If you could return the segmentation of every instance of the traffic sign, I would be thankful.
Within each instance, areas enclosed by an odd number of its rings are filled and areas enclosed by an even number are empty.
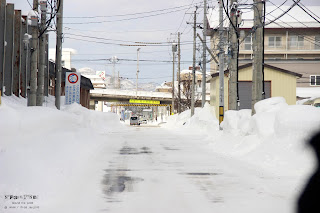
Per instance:
[[[65,89],[65,104],[68,105],[73,103],[77,103],[80,104],[80,88],[81,74],[80,74],[73,72],[66,72]]]

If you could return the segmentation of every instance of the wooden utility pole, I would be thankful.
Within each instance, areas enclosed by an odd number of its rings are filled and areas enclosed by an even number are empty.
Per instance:
[[[5,48],[4,75],[4,94],[8,96],[12,96],[12,90],[13,70],[13,54],[14,42],[13,38],[14,24],[14,4],[7,4],[6,7],[6,21],[5,32],[6,30],[5,38],[6,44]]]
[[[172,60],[173,64],[172,77],[172,114],[174,114],[174,109],[175,109],[174,105],[175,101],[174,102],[175,94],[174,80],[175,78],[174,79],[175,73],[175,53],[177,49],[177,44],[174,42],[173,41],[172,48],[172,58],[173,56]]]
[[[262,19],[263,9],[263,3],[259,0],[254,0],[254,25],[255,31],[253,34],[253,57],[252,86],[252,114],[255,114],[254,106],[258,101],[262,100],[263,86],[263,73],[262,75],[263,65],[262,61],[263,59],[263,23]]]
[[[5,31],[6,13],[6,0],[0,0],[0,96],[4,95],[3,94],[4,75],[4,63],[5,45]]]
[[[193,62],[192,71],[192,75],[191,94],[191,116],[195,115],[194,114],[195,102],[195,70],[196,52],[196,9],[194,12],[194,22],[193,26],[194,30],[193,45]]]
[[[238,86],[238,39],[239,39],[237,19],[237,8],[235,3],[237,3],[237,0],[230,0],[230,4],[231,8],[230,13],[230,17],[231,21],[229,29],[230,29],[231,41],[231,58],[229,68],[230,73],[229,84],[229,110],[237,110],[238,108],[238,102],[237,98],[238,96],[237,94]]]
[[[206,43],[207,25],[207,16],[206,18],[207,12],[207,2],[208,1],[204,0],[204,10],[203,27],[203,54],[202,71],[202,107],[204,107],[206,100],[206,65],[207,61],[206,56]]]
[[[216,58],[216,57],[210,49],[210,47],[209,49],[207,45],[206,44],[206,49],[212,58],[212,61],[213,59],[216,63],[217,65],[219,63],[217,59]],[[199,34],[197,34],[197,37],[201,40],[199,41],[203,42],[203,40]]]
[[[50,35],[46,34],[45,41],[45,61],[44,78],[44,96],[47,96],[48,98],[49,90],[49,83],[50,79],[49,74],[49,36]]]
[[[137,99],[138,85],[138,81],[139,67],[139,52],[141,48],[138,48],[137,51],[137,65],[136,80],[136,97]]]
[[[181,56],[180,41],[180,32],[178,32],[178,76],[177,74],[178,88],[178,113],[181,113],[181,78],[180,74],[181,70],[180,71],[181,67],[180,69]]]
[[[20,79],[21,84],[20,86],[21,92],[21,96],[25,98],[27,97],[27,65],[29,62],[27,55],[28,55],[28,47],[27,40],[24,40],[24,35],[28,33],[28,29],[27,16],[22,16],[23,19],[22,24],[22,36],[21,40],[23,41],[21,44],[21,70]]]
[[[38,23],[38,16],[37,18],[38,12],[38,0],[34,0],[33,3],[33,9],[34,13],[31,17],[31,22],[35,22],[35,18],[37,22],[32,24],[32,33],[31,52],[31,66],[30,71],[31,69],[30,84],[30,91],[28,97],[28,106],[36,106],[36,100],[37,80],[38,60],[38,26],[37,21]]]
[[[41,7],[41,22],[40,29],[39,48],[39,67],[38,78],[37,97],[36,106],[42,106],[43,104],[44,90],[44,78],[45,66],[45,61],[46,53],[45,55],[46,39],[46,32],[45,34],[46,28],[46,18],[47,6],[47,2],[45,1],[40,1]]]
[[[62,52],[62,35],[63,15],[63,0],[58,0],[57,22],[56,49],[56,61],[55,71],[56,75],[55,94],[55,104],[56,108],[60,110],[61,87],[62,75],[62,66],[61,62]]]
[[[221,0],[219,2],[219,24],[220,22],[219,29],[219,89],[219,123],[220,125],[223,120],[224,116],[224,37],[224,30],[223,21],[224,23],[223,16],[223,8]]]
[[[20,83],[21,63],[21,33],[22,31],[21,10],[15,10],[14,19],[14,43],[13,62],[13,82],[12,86],[13,90],[13,94],[17,96],[18,98],[20,95]]]

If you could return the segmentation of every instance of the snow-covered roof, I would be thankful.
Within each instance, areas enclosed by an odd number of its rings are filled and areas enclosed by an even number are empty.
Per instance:
[[[294,6],[288,13],[284,15],[275,22],[268,25],[269,22],[282,14],[290,8],[290,6],[285,6],[285,5],[278,8],[278,6],[266,6],[266,24],[267,24],[266,28],[295,28],[320,27],[320,24],[317,22],[300,8],[299,6]],[[208,21],[210,28],[215,29],[219,27],[219,7],[217,7],[208,10],[208,16],[207,14]],[[240,28],[252,28],[253,24],[253,10],[244,10],[239,9],[243,12],[242,15],[242,23],[240,24]],[[307,7],[315,16],[320,16],[320,6],[309,6]],[[224,13],[224,27],[229,27],[229,22]]]
[[[320,96],[320,87],[297,87],[296,91],[296,95],[299,97],[304,98],[319,98]]]
[[[191,75],[192,71],[193,70],[184,69],[186,70],[183,70],[179,73],[182,74],[189,74],[190,73]],[[202,72],[198,71],[194,72],[197,74],[195,75],[202,75]]]

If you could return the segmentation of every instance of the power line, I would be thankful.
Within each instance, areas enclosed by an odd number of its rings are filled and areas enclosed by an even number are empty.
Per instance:
[[[318,18],[319,20],[320,18],[320,17],[309,9],[301,2],[298,3],[301,5],[306,9],[312,14]]]
[[[278,25],[279,26],[285,29],[287,29],[287,28],[283,26],[278,23],[275,22],[275,21],[279,19],[286,14],[295,6],[301,1],[299,0],[292,5],[283,13],[277,17],[273,16],[272,14],[268,13],[269,14],[275,19],[271,20],[268,18],[266,19],[270,20],[269,22],[264,25],[265,26],[266,26],[274,22]],[[253,27],[248,33],[240,42],[240,44],[251,34],[255,32],[256,28]],[[300,36],[304,36],[310,43],[313,43],[312,40],[309,39],[303,35],[298,33],[295,31],[290,31],[296,35]],[[293,29],[295,28],[289,24],[282,21],[285,25],[286,24],[292,28]],[[298,20],[297,19],[293,17],[294,19],[302,24],[303,24],[303,23]],[[314,44],[318,46],[319,46],[319,44],[315,43]],[[304,24],[304,25],[308,28],[309,28],[308,26]],[[275,4],[274,4],[270,1],[272,4],[276,6]],[[261,27],[263,26],[259,26],[257,27]],[[281,10],[283,11],[282,8]]]
[[[32,10],[33,8],[33,7],[29,1],[30,0],[27,0],[28,3],[31,8]]]
[[[300,21],[290,14],[288,12],[287,16],[288,15],[295,20],[306,27],[309,27],[307,25]],[[282,12],[286,12],[284,10],[279,7],[279,8]],[[274,5],[275,7],[276,5],[272,2],[270,0],[270,3]],[[274,16],[273,15],[273,17],[274,17]]]
[[[274,22],[279,19],[290,11],[293,7],[297,5],[297,2],[294,3],[294,4],[289,7],[286,11],[277,17],[273,20],[269,22],[264,24],[264,26],[266,26]],[[299,2],[300,0],[297,1]]]
[[[312,44],[313,44],[319,47],[320,45],[320,44],[315,42],[315,40],[314,40],[310,38],[309,38],[303,34],[296,32],[298,31],[293,30],[289,33],[296,35],[296,36],[300,36],[302,37],[306,40]],[[293,26],[285,22],[281,21],[284,24],[288,25],[291,29],[296,29]],[[282,28],[284,29],[288,29],[288,28],[278,23],[274,23],[276,24]]]
[[[83,41],[87,42],[103,44],[109,45],[126,46],[154,46],[158,47],[165,46],[163,47],[171,46],[171,44],[125,44],[115,43],[99,41],[95,41],[82,39],[68,36],[63,37],[65,38],[75,40]],[[185,43],[181,45],[187,45],[192,43]]]
[[[158,45],[166,43],[167,44],[171,44],[171,42],[165,41],[166,42],[162,41],[154,41],[150,42],[144,41],[133,41],[123,40],[113,39],[98,37],[94,36],[84,35],[69,33],[65,33],[65,35],[70,35],[77,36],[81,37],[90,38],[101,40],[117,41],[124,42],[139,44],[153,44]],[[193,41],[183,41],[185,42],[181,42],[184,43],[189,43]]]
[[[68,17],[64,17],[67,18],[73,19],[82,18],[89,18],[87,19],[96,18],[104,18],[115,17],[119,17],[126,16],[124,17],[131,16],[145,14],[159,12],[170,10],[176,9],[179,8],[191,7],[193,4],[193,0],[191,4],[184,5],[168,8],[156,10],[140,12],[136,13],[122,14],[115,15],[101,16],[80,16]]]
[[[182,25],[183,22],[186,15],[186,12],[185,12],[181,22],[178,28],[175,33],[177,33]],[[195,0],[192,0],[192,2],[190,6],[187,10],[188,11],[191,7],[194,1]]]
[[[285,0],[284,2],[271,11],[266,14],[266,16],[272,13],[278,9],[280,9],[280,7],[284,5],[288,0]],[[270,0],[269,2],[273,4]],[[275,6],[276,6],[276,5],[275,4]]]
[[[151,17],[167,14],[172,13],[178,12],[184,10],[184,7],[183,9],[179,9],[174,11],[165,12],[156,14],[143,16],[137,17],[129,18],[114,20],[95,21],[89,22],[82,22],[68,23],[64,23],[67,24],[94,24],[105,23],[114,22],[125,21],[129,21],[139,19]]]
[[[139,59],[139,62],[155,62],[168,63],[172,63],[172,60],[161,60],[145,59]],[[101,59],[75,59],[72,61],[109,61],[112,59],[108,58],[101,58],[103,59],[99,58]],[[119,61],[131,62],[135,62],[138,60],[136,59],[126,59],[118,58]],[[184,63],[190,63],[193,61],[181,61]]]
[[[143,33],[154,32],[167,31],[171,31],[175,29],[159,29],[157,30],[150,30],[134,31],[118,31],[114,32],[110,31],[102,31],[94,30],[90,30],[90,32],[95,32],[104,33],[104,32],[109,34],[114,33]],[[89,30],[85,29],[77,29],[68,27],[64,27],[64,29],[68,30],[83,31],[87,32]]]
[[[302,7],[299,3],[299,0],[297,3],[295,0],[291,0],[294,2],[306,13],[312,18],[319,23],[320,23],[320,21],[317,19]]]

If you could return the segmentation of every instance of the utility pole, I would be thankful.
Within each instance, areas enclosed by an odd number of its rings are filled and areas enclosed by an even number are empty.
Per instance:
[[[262,20],[263,8],[263,2],[260,1],[262,0],[254,0],[254,24],[255,32],[253,35],[253,65],[252,86],[252,115],[255,114],[254,106],[258,101],[262,100],[263,86],[263,79],[262,70],[263,66],[262,62],[263,56],[263,24]]]
[[[137,98],[138,86],[138,81],[139,67],[139,52],[141,48],[138,48],[137,51],[137,66],[136,81],[136,96]]]
[[[46,26],[46,19],[47,5],[47,1],[42,0],[41,2],[40,0],[41,16],[40,34],[39,47],[39,66],[38,79],[37,98],[36,105],[39,106],[43,106],[44,88],[44,73],[46,64],[45,63],[45,59],[46,53],[45,55],[46,43],[46,32],[45,34]]]
[[[212,58],[212,61],[213,59],[216,63],[217,65],[219,63],[217,59],[216,58],[216,57],[213,53],[208,47],[206,44],[206,50],[208,51]],[[201,40],[199,41],[203,42],[203,40],[199,34],[197,34],[197,37]]]
[[[13,69],[12,88],[13,94],[17,96],[18,97],[20,97],[20,86],[21,62],[21,39],[22,25],[22,21],[21,10],[15,10],[14,13],[14,40],[13,59]]]
[[[113,88],[117,88],[116,78],[115,75],[116,69],[115,71],[115,66],[118,60],[117,56],[113,56],[111,59],[111,61],[113,64],[113,69],[112,82]],[[118,74],[118,79],[119,77],[119,72]],[[117,82],[119,82],[119,78],[118,80]]]
[[[55,106],[56,106],[59,111],[60,109],[61,87],[62,75],[62,66],[61,62],[62,54],[62,39],[63,31],[62,33],[63,17],[63,0],[58,0],[57,20],[57,24],[56,47],[56,62],[55,71],[56,75],[55,94]]]
[[[181,72],[180,68],[181,56],[180,41],[180,32],[178,32],[178,74],[177,78],[178,84],[178,112],[180,115],[181,111],[181,87],[180,83],[181,79],[180,72]]]
[[[32,27],[32,33],[31,52],[31,61],[30,88],[30,92],[28,98],[28,106],[36,106],[36,99],[37,81],[38,61],[38,15],[37,17],[38,11],[38,0],[34,0],[33,3],[33,9],[34,13],[31,17]]]
[[[193,49],[193,59],[192,76],[192,81],[191,88],[192,92],[191,97],[191,116],[195,115],[194,114],[195,100],[195,69],[196,53],[196,9],[194,12],[194,24],[193,28],[194,32]]]
[[[206,42],[207,24],[207,16],[206,18],[207,10],[207,2],[208,1],[204,0],[204,10],[203,27],[203,54],[202,71],[202,107],[204,107],[206,100],[206,62],[207,64],[206,57]]]
[[[223,120],[224,116],[224,43],[223,38],[224,34],[223,17],[223,8],[221,0],[219,2],[219,24],[220,22],[219,29],[219,89],[219,123],[220,125]]]
[[[229,87],[229,110],[238,110],[239,105],[237,92],[238,88],[238,39],[239,39],[237,19],[237,5],[236,7],[237,0],[230,0],[230,5],[231,9],[230,12],[230,16],[231,22],[229,27],[230,31],[231,39],[231,58],[229,68],[230,72]]]
[[[28,29],[27,16],[22,16],[23,19],[22,24],[22,34],[21,53],[21,81],[20,79],[21,85],[21,95],[24,99],[25,98],[28,96],[26,95],[27,89],[27,65],[29,62],[27,55],[28,55],[28,44],[29,40]]]
[[[3,94],[4,75],[4,69],[5,45],[5,35],[6,13],[6,0],[0,0],[0,96],[4,95]]]
[[[49,74],[49,36],[47,33],[46,35],[45,42],[46,40],[45,49],[45,63],[44,80],[44,96],[48,97],[49,83],[50,79]]]
[[[4,82],[3,86],[5,87],[4,90],[4,94],[8,96],[12,95],[13,69],[13,58],[14,38],[14,34],[13,36],[14,28],[14,4],[7,4],[6,7],[6,16],[5,33],[6,31],[5,38],[6,43],[5,48],[4,69],[3,68],[4,76]]]
[[[117,89],[120,89],[120,74],[118,69],[118,73],[117,84]]]
[[[174,41],[172,44],[172,48],[173,62],[173,67],[172,82],[172,114],[174,114],[174,96],[175,92],[174,89],[175,91],[174,83],[175,67],[175,53],[177,50],[177,45]]]

